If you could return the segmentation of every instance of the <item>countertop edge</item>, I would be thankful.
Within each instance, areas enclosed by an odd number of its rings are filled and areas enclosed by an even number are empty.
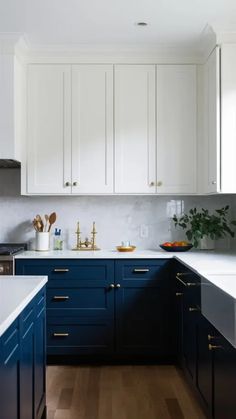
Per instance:
[[[1,322],[0,326],[0,338],[21,313],[37,294],[44,286],[47,282],[48,281],[47,276],[37,276],[37,279],[41,277],[41,281],[37,284],[31,292],[27,294],[27,295],[21,302],[6,319]],[[31,278],[35,276],[30,276]]]

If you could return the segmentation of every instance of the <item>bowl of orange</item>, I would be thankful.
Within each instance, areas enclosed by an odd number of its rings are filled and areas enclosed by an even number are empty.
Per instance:
[[[170,252],[184,252],[190,250],[193,246],[192,244],[186,241],[175,241],[173,242],[166,242],[162,244],[158,245],[164,250]]]

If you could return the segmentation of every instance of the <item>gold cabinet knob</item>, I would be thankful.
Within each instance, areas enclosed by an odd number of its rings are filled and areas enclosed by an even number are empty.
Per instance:
[[[65,186],[67,187],[71,186],[71,183],[67,181],[66,183],[65,181]]]
[[[201,310],[197,307],[189,307],[189,312],[197,312]]]
[[[110,284],[109,287],[109,288],[114,289],[115,287],[115,285],[114,284]]]
[[[72,185],[75,187],[78,186],[78,182],[76,181],[74,181]]]
[[[154,182],[150,182],[149,186],[151,187],[155,186],[155,183]]]
[[[116,288],[118,288],[118,289],[122,286],[119,284],[120,283],[116,284]]]
[[[158,187],[162,186],[162,181],[158,181],[157,184]]]

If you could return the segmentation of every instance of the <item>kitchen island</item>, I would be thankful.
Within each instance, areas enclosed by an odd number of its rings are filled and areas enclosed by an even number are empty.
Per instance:
[[[40,419],[46,416],[45,388],[45,287],[47,280],[46,276],[5,276],[0,278],[0,392],[0,419],[16,419],[20,418],[29,419]]]

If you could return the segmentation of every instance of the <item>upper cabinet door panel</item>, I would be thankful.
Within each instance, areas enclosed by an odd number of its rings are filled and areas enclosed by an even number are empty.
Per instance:
[[[113,65],[73,65],[72,68],[72,186],[72,193],[113,193]]]
[[[206,165],[206,183],[204,192],[209,193],[213,193],[220,190],[220,80],[219,76],[220,66],[220,51],[218,47],[212,52],[205,65],[204,70],[204,121],[205,143]]]
[[[236,193],[236,166],[235,162],[236,154],[236,45],[232,44],[224,44],[221,48],[221,192],[228,193]]]
[[[196,123],[196,66],[192,65],[161,65],[157,67],[157,193],[196,193],[196,134],[197,130]]]
[[[155,193],[155,65],[117,65],[115,68],[115,193]]]
[[[27,177],[28,181],[27,188],[27,193],[60,194],[65,194],[71,191],[70,187],[65,186],[66,182],[71,182],[71,132],[70,123],[71,119],[70,115],[71,105],[71,77],[70,66],[64,65],[30,65],[28,73],[28,128],[27,145],[28,149],[27,168]]]

